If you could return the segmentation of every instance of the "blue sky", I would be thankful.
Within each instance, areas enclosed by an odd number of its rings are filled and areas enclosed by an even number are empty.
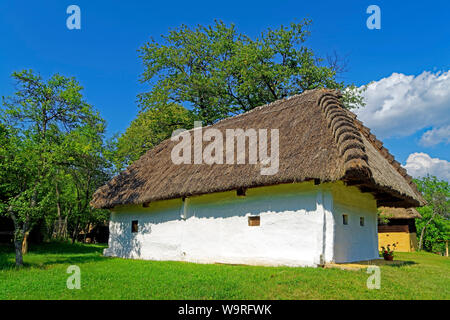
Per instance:
[[[282,24],[309,18],[313,20],[312,34],[307,44],[319,55],[324,56],[335,51],[348,58],[349,71],[343,75],[343,80],[359,86],[383,79],[403,81],[389,77],[394,73],[417,77],[425,71],[435,75],[450,70],[450,27],[448,23],[450,2],[446,1],[364,1],[223,1],[77,1],[21,1],[3,0],[0,5],[0,95],[9,95],[15,90],[9,75],[15,70],[30,69],[38,71],[45,77],[57,72],[69,76],[75,76],[83,86],[86,99],[99,110],[108,123],[108,135],[118,132],[123,132],[137,113],[136,95],[149,88],[139,83],[138,79],[143,69],[136,50],[151,37],[157,39],[169,29],[182,25],[211,24],[216,18],[228,23],[235,23],[240,31],[254,37],[269,27],[275,28]],[[445,98],[440,108],[428,109],[436,115],[431,120],[419,112],[412,114],[405,110],[405,118],[398,116],[396,126],[385,126],[375,123],[374,133],[381,137],[388,148],[400,162],[404,163],[411,154],[424,153],[432,158],[449,161],[450,155],[446,131],[450,126],[449,113],[450,101]],[[81,30],[69,30],[66,26],[66,7],[76,3],[81,9]],[[381,30],[369,30],[366,26],[367,15],[366,8],[372,4],[378,5],[381,10]],[[423,87],[420,81],[437,82],[444,88],[433,97],[450,97],[449,81],[438,76],[433,80],[426,79],[406,80],[406,87],[411,81],[411,88]],[[421,143],[423,136],[429,130],[428,137],[435,137],[434,133],[439,131],[444,138],[434,143]],[[420,95],[425,109],[434,104],[431,97]],[[398,132],[398,126],[417,126],[412,133]],[[377,109],[373,105],[365,115],[366,119],[372,119],[369,111]],[[413,119],[415,114],[425,119],[419,123]],[[379,98],[372,93],[372,101],[386,101]],[[382,122],[389,123],[391,118],[383,118]],[[387,87],[385,91],[389,93],[391,89]]]

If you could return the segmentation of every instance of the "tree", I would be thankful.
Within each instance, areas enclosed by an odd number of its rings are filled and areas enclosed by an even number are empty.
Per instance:
[[[449,240],[450,224],[448,220],[450,213],[450,187],[447,181],[439,180],[434,176],[428,176],[423,178],[414,180],[428,204],[423,207],[418,209],[422,216],[422,219],[416,220],[417,229],[420,233],[419,244],[419,251],[425,248],[430,251],[438,245],[441,245],[437,242],[440,241]]]
[[[162,37],[163,41],[159,44],[153,39],[141,48],[140,52],[145,68],[141,81],[152,85],[151,91],[138,95],[141,111],[172,103],[191,108],[198,117],[207,124],[211,124],[225,117],[247,111],[259,106],[308,90],[322,87],[342,90],[345,94],[344,101],[347,106],[363,103],[355,87],[351,86],[346,90],[347,85],[336,80],[337,73],[343,70],[335,58],[328,67],[324,65],[324,60],[315,56],[312,50],[304,45],[309,33],[308,28],[311,22],[306,20],[301,23],[293,23],[288,27],[281,26],[278,30],[269,29],[258,38],[252,39],[244,34],[238,33],[234,25],[228,26],[217,20],[213,26],[199,26],[190,30],[185,24]]]
[[[4,213],[12,219],[14,223],[14,241],[16,256],[16,265],[21,266],[23,263],[22,255],[23,245],[23,241],[31,228],[32,224],[39,212],[39,208],[35,203],[31,206],[32,202],[38,195],[37,191],[35,192],[32,187],[33,178],[37,173],[36,163],[37,157],[33,149],[33,145],[28,138],[19,138],[16,130],[9,129],[3,124],[1,124],[0,141],[0,185],[2,197],[0,207],[0,212]]]
[[[1,123],[4,130],[0,152],[2,171],[0,177],[2,192],[7,195],[2,200],[2,210],[13,219],[15,227],[14,239],[16,251],[16,263],[19,267],[23,262],[21,254],[26,252],[28,235],[34,224],[48,214],[55,192],[55,180],[60,162],[61,144],[70,133],[85,127],[97,128],[100,117],[84,99],[81,93],[82,88],[74,78],[69,78],[56,74],[44,81],[40,75],[30,71],[26,70],[19,72],[14,72],[11,77],[17,82],[17,92],[12,96],[3,98],[3,107],[0,114]]]
[[[111,164],[106,155],[108,151],[104,141],[104,121],[99,121],[80,127],[66,135],[59,152],[60,158],[58,164],[61,170],[66,176],[62,182],[63,201],[66,211],[65,215],[69,225],[69,230],[72,243],[75,242],[82,229],[86,235],[89,231],[89,227],[93,224],[108,219],[109,214],[107,210],[103,210],[93,209],[89,204],[96,189],[108,181],[111,176],[110,168]]]

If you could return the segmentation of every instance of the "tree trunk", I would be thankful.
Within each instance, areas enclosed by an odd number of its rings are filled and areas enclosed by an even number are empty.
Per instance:
[[[68,215],[66,215],[64,220],[63,231],[62,235],[63,239],[67,239],[68,235],[67,234],[67,229]],[[69,212],[70,214],[70,211]]]
[[[28,243],[29,231],[26,231],[25,230],[24,235],[21,245],[21,251],[22,255],[24,255],[28,253]]]
[[[18,267],[22,267],[23,265],[22,247],[22,243],[21,239],[16,239],[14,240],[15,250],[15,256],[16,266]]]
[[[74,228],[72,236],[72,244],[74,244],[78,236],[79,232],[79,224],[79,220],[78,218]]]
[[[15,250],[16,266],[18,267],[22,267],[23,265],[22,246],[23,234],[21,226],[17,216],[14,210],[12,205],[11,204],[8,208],[7,212],[13,221],[14,225],[14,242]],[[14,198],[16,198],[20,195],[18,195]]]
[[[448,240],[445,241],[446,245],[446,251],[445,256],[448,257],[449,255],[448,244]]]
[[[56,234],[56,238],[59,239],[62,237],[63,232],[62,227],[63,229],[63,223],[61,213],[60,194],[57,182],[55,186],[55,187],[57,202],[56,200],[57,212],[57,216],[58,220]]]

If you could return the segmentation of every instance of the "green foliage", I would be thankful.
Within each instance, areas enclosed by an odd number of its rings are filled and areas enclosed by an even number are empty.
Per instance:
[[[282,26],[275,30],[269,29],[255,40],[237,31],[234,25],[228,26],[218,20],[211,26],[201,26],[191,29],[184,25],[163,36],[161,44],[152,39],[139,50],[145,69],[141,80],[152,85],[152,89],[148,92],[139,95],[139,101],[142,110],[172,103],[177,103],[192,109],[199,118],[208,124],[231,115],[240,113],[285,97],[300,93],[306,90],[318,88],[328,88],[344,90],[347,85],[336,80],[336,75],[341,69],[336,60],[328,66],[324,65],[324,60],[316,56],[312,50],[304,45],[310,33],[308,29],[311,22],[306,20],[301,23],[291,23],[288,27]],[[345,91],[344,101],[348,106],[362,104],[362,99],[358,94],[357,89],[353,86]]]
[[[423,178],[414,180],[414,181],[423,195],[428,204],[425,206],[417,209],[422,216],[422,219],[416,219],[416,226],[418,235],[421,235],[425,227],[423,235],[423,248],[428,251],[439,252],[445,252],[445,240],[450,240],[450,223],[449,219],[450,213],[450,186],[448,182],[443,180],[439,180],[434,176],[428,176]]]
[[[56,215],[60,218],[74,219],[73,226],[75,234],[81,219],[73,217],[86,217],[94,214],[88,204],[93,191],[109,178],[105,168],[109,168],[104,156],[104,137],[105,123],[91,105],[84,101],[79,83],[74,79],[55,74],[46,81],[39,75],[30,70],[12,73],[12,77],[16,82],[17,92],[12,96],[3,98],[3,105],[0,111],[0,172],[1,200],[0,213],[7,214],[15,221],[15,241],[20,241],[36,223],[44,221],[53,225]],[[50,224],[49,229],[54,229]]]
[[[147,151],[161,142],[161,141],[170,137],[173,131],[181,128],[190,129],[193,125],[195,116],[188,110],[177,104],[168,104],[146,110],[140,112],[138,116],[131,124],[124,134],[119,137],[117,141],[117,147],[114,159],[114,164],[119,171],[136,160]]]
[[[382,211],[379,209],[377,209],[377,213],[378,221],[379,224],[384,224],[382,225],[388,224],[390,220],[388,219],[391,218],[385,215],[382,215]]]
[[[439,215],[436,215],[430,224],[427,226],[423,241],[423,248],[428,251],[432,252],[436,252],[445,253],[445,244],[444,240],[450,240],[450,221]],[[421,219],[416,219],[416,226],[419,236],[427,221],[431,220],[432,214],[432,209],[427,206],[422,208],[418,208],[418,211],[421,213],[422,217]]]

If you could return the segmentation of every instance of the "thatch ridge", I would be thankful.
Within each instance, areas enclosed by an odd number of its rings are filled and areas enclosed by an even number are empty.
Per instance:
[[[333,93],[324,93],[319,99],[318,104],[322,110],[327,120],[328,126],[330,128],[341,155],[344,159],[345,163],[345,175],[348,179],[353,176],[364,177],[369,179],[373,176],[367,163],[367,157],[360,133],[352,120],[341,106],[341,102],[339,101],[340,95],[337,91]]]
[[[175,142],[167,139],[149,151],[95,193],[91,205],[100,208],[110,208],[117,205],[132,204],[140,204],[152,201],[163,200],[238,189],[305,181],[315,179],[325,182],[341,180],[350,185],[356,185],[364,192],[370,192],[374,194],[379,205],[390,205],[400,207],[421,206],[423,199],[401,167],[396,165],[392,156],[388,152],[377,147],[380,143],[371,135],[367,136],[367,130],[352,112],[344,109],[341,104],[339,92],[325,89],[317,89],[267,104],[238,115],[224,119],[212,125],[201,128],[213,127],[224,133],[227,128],[238,129],[280,129],[280,161],[279,172],[272,176],[264,176],[260,174],[261,164],[249,165],[188,164],[174,165],[171,161],[170,154]]]

